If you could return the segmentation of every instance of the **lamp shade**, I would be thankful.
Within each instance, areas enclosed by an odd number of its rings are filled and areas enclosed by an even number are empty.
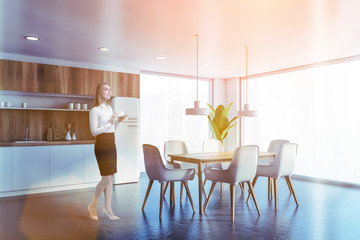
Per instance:
[[[237,115],[243,117],[256,117],[257,115],[257,111],[253,110],[250,110],[250,105],[248,104],[244,104],[244,110],[241,110],[237,112]]]
[[[200,105],[200,101],[194,101],[194,108],[187,108],[186,111],[186,115],[208,115],[208,109],[206,108],[201,108]]]

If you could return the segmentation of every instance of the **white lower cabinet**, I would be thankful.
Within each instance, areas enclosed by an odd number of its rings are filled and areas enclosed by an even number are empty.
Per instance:
[[[49,152],[50,146],[24,146],[22,147],[12,147],[12,165],[11,169],[12,189],[13,190],[29,189],[33,188],[48,187],[49,185]]]
[[[86,183],[99,182],[101,178],[100,173],[97,162],[96,157],[94,151],[94,144],[87,144],[89,145],[84,145],[84,183]]]
[[[10,191],[11,189],[11,157],[12,159],[11,152],[11,147],[0,147],[0,192],[3,191]]]
[[[50,146],[50,186],[58,186],[74,184],[82,184],[84,176],[83,171],[84,168],[83,163],[83,159],[84,155],[83,148],[84,145],[59,145],[55,146]]]

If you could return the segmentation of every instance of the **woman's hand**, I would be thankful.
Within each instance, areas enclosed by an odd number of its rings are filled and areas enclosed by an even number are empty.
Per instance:
[[[128,115],[123,115],[125,116],[122,116],[118,118],[118,122],[122,122],[127,116]]]
[[[110,121],[112,125],[113,124],[114,124],[116,119],[118,118],[119,114],[118,113],[114,113],[111,117]]]

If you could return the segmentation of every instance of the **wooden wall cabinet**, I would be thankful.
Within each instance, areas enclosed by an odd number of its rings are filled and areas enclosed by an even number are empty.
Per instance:
[[[0,90],[28,91],[38,91],[37,76],[37,63],[23,62],[3,60],[0,60]]]
[[[83,83],[84,95],[95,95],[96,88],[98,84],[104,82],[104,71],[91,69],[84,69],[84,81]]]
[[[53,65],[5,60],[0,60],[0,90],[55,93],[79,95],[89,95],[94,96],[96,88],[99,83],[105,82],[109,83],[112,89],[112,95],[115,96],[140,98],[140,74],[135,74],[80,68]]]

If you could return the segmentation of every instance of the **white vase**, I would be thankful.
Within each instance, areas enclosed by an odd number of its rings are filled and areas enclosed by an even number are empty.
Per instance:
[[[70,132],[72,131],[68,131],[66,135],[65,140],[72,140]]]
[[[75,131],[72,136],[72,140],[78,140],[76,138]]]

